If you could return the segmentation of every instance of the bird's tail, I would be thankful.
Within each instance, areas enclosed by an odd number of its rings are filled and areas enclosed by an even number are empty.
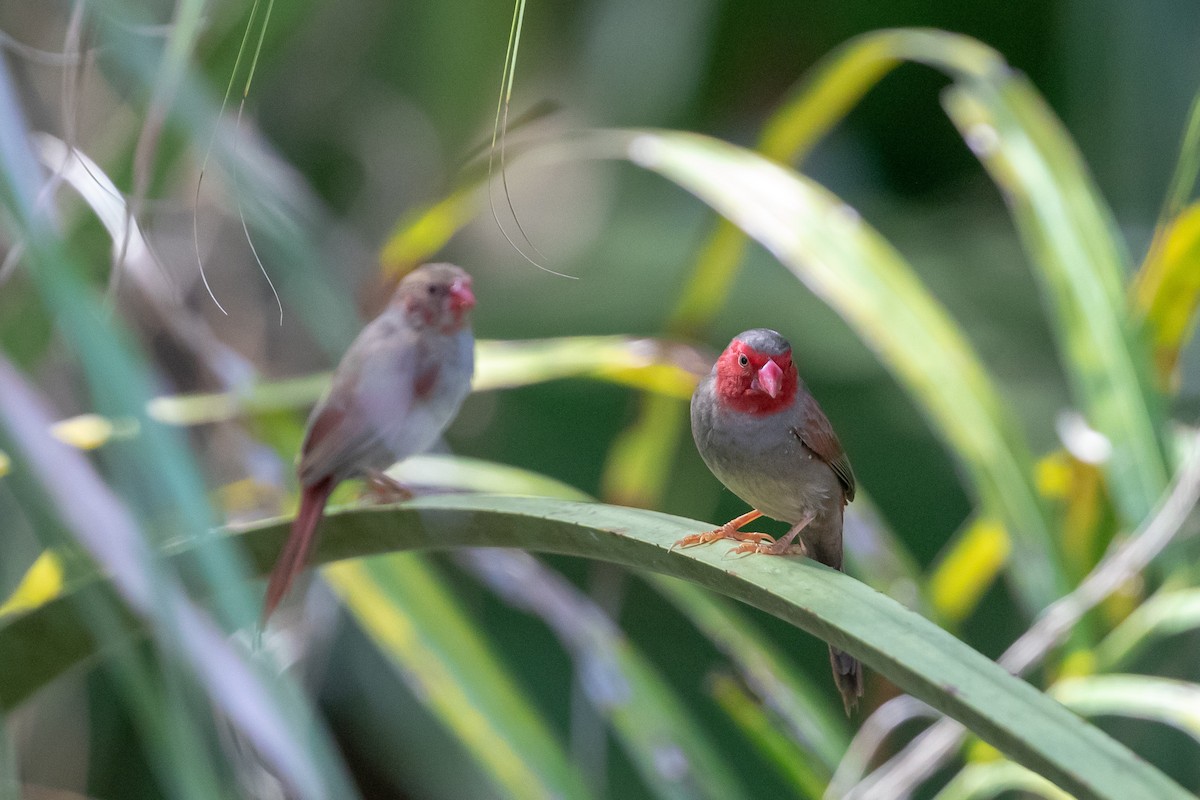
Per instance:
[[[830,646],[829,651],[831,664],[834,680],[842,699],[848,717],[857,706],[859,697],[863,696],[863,678],[862,665],[858,660],[846,653]]]
[[[302,489],[299,508],[286,543],[278,558],[270,576],[263,607],[262,620],[264,626],[280,602],[287,593],[297,575],[304,569],[328,498],[335,484],[332,478],[326,478]]]
[[[830,645],[829,651],[832,671],[836,686],[841,696],[847,716],[851,715],[864,691],[863,669],[861,663],[852,656]],[[822,563],[840,571],[843,570],[843,553],[842,508],[839,512],[836,522],[836,530],[815,535],[809,548],[812,556]]]

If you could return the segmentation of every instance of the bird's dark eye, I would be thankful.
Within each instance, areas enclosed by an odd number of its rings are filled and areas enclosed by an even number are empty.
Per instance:
[[[738,360],[738,362],[741,367],[747,367],[749,364],[749,358],[744,354],[740,354]]]
[[[438,285],[432,284],[428,286],[427,292],[431,296],[435,296],[438,292]]]

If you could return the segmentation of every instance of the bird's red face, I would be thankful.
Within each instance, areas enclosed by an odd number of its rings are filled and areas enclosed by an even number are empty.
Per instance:
[[[465,322],[467,314],[476,305],[470,276],[460,268],[447,264],[434,264],[425,266],[406,277],[397,290],[396,301],[402,303],[405,310],[414,320],[425,326],[445,332],[452,332],[461,328]]]
[[[716,391],[720,402],[736,411],[758,415],[775,413],[791,405],[797,392],[798,376],[789,350],[769,356],[735,338],[717,361]]]

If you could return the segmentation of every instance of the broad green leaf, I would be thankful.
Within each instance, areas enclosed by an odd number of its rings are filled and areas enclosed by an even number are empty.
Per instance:
[[[1112,450],[1102,458],[1117,504],[1128,522],[1136,524],[1149,514],[1166,487],[1169,471],[1162,442],[1163,412],[1153,382],[1144,332],[1131,316],[1123,283],[1131,267],[1115,223],[1091,181],[1079,155],[1057,118],[1023,76],[1011,74],[997,79],[958,84],[947,89],[943,97],[948,114],[1004,194],[1053,312],[1049,315],[1075,395],[1089,424],[1107,438]]]
[[[413,687],[421,699],[459,739],[503,795],[515,798],[589,797],[583,782],[527,696],[520,690],[430,566],[410,556],[398,555],[332,564],[324,573],[364,632]]]
[[[327,517],[314,561],[326,562],[390,550],[490,546],[518,548],[596,558],[683,578],[758,607],[853,654],[900,688],[962,722],[982,739],[1079,798],[1186,798],[1189,794],[1124,747],[928,621],[846,575],[805,560],[782,558],[728,559],[719,546],[672,550],[670,545],[683,535],[711,528],[711,524],[635,509],[554,500],[487,496],[448,496],[421,500],[398,507],[379,507],[336,512]],[[26,693],[77,661],[87,648],[61,638],[72,633],[72,609],[60,599],[20,617],[0,621],[0,674],[12,675]],[[264,571],[278,553],[289,527],[286,519],[244,528],[235,533]],[[0,706],[10,708],[22,695],[7,682],[0,686]],[[36,663],[37,678],[29,676]]]
[[[1010,573],[1028,610],[1041,609],[1066,589],[1052,530],[1033,482],[1033,461],[1017,424],[973,350],[948,315],[923,286],[903,258],[852,209],[811,180],[741,148],[699,135],[669,132],[631,132],[617,134],[607,145],[625,148],[625,156],[638,165],[661,174],[700,197],[758,241],[848,322],[906,387],[965,466],[986,513],[1003,520],[1013,534],[1016,559],[1023,567]]]

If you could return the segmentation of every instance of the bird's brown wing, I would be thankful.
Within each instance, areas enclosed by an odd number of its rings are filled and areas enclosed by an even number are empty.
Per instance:
[[[806,392],[800,402],[800,422],[791,429],[800,441],[831,467],[844,489],[847,503],[855,498],[856,480],[848,458],[830,422],[814,398]]]
[[[387,438],[391,428],[404,424],[413,399],[413,373],[416,349],[408,339],[386,330],[382,318],[368,326],[347,352],[335,373],[328,393],[313,411],[302,448],[299,471],[302,484],[308,485],[324,477],[335,476],[340,480],[367,466],[363,461],[370,458]]]

